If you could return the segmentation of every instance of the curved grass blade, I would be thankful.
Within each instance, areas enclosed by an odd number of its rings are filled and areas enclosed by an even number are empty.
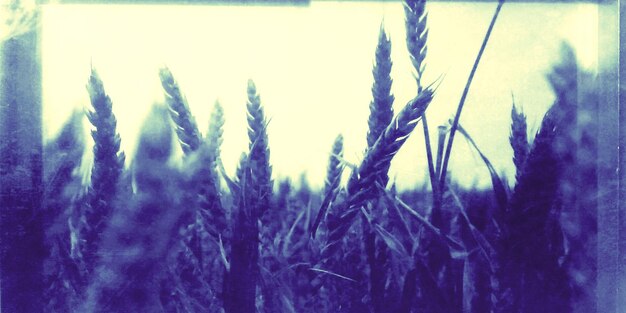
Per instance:
[[[491,178],[493,188],[496,198],[498,205],[502,211],[506,210],[508,202],[508,193],[506,188],[504,184],[491,163],[488,158],[484,155],[475,142],[466,130],[458,123],[458,130],[468,141],[477,152],[487,167],[489,171]]]

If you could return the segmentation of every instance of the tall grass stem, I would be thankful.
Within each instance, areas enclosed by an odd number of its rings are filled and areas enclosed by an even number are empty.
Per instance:
[[[445,187],[446,176],[448,164],[451,152],[455,134],[457,130],[462,110],[472,82],[483,54],[488,42],[504,2],[504,0],[499,0],[499,1],[491,21],[471,70],[460,100],[451,128],[449,138],[446,149],[440,176],[439,181],[439,190],[443,190]]]

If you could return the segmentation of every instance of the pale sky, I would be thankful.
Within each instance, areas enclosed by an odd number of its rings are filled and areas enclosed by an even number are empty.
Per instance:
[[[372,68],[379,27],[382,21],[392,40],[393,84],[396,112],[414,95],[415,89],[404,37],[404,18],[401,3],[313,1],[309,7],[264,6],[188,6],[46,5],[43,12],[43,47],[44,125],[48,138],[53,137],[73,109],[90,106],[85,87],[92,64],[97,69],[112,100],[124,151],[132,158],[140,125],[152,104],[163,100],[163,92],[158,79],[158,69],[166,64],[171,69],[187,99],[201,131],[205,131],[213,104],[217,98],[224,107],[226,120],[222,156],[227,171],[232,174],[241,153],[247,148],[246,121],[246,80],[255,80],[267,116],[271,119],[268,129],[274,178],[290,177],[296,181],[304,171],[313,187],[322,186],[330,149],[336,135],[342,133],[345,138],[345,157],[357,164],[363,155],[371,95]],[[469,94],[461,121],[497,169],[512,178],[511,152],[508,145],[511,92],[527,114],[533,135],[541,117],[554,98],[545,77],[554,61],[558,60],[560,42],[566,40],[574,46],[582,65],[591,70],[597,66],[597,7],[592,4],[534,4],[506,3],[503,8]],[[437,126],[454,114],[466,79],[495,7],[494,3],[454,3],[437,2],[428,4],[430,30],[425,81],[430,82],[443,75],[444,79],[427,113],[434,143]],[[394,160],[391,171],[401,188],[409,188],[422,181],[427,173],[422,130],[419,126]],[[457,136],[451,165],[452,177],[464,184],[490,185],[487,169],[461,136]]]

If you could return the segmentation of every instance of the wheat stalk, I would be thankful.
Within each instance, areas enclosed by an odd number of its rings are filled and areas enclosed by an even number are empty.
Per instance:
[[[363,205],[365,201],[373,198],[377,194],[375,182],[377,176],[380,177],[381,173],[388,171],[391,161],[414,129],[431,101],[433,96],[433,91],[426,89],[419,95],[408,103],[398,115],[394,119],[375,143],[367,152],[361,164],[356,171],[352,174],[347,186],[350,208],[359,207]],[[382,186],[385,186],[387,182],[383,181]]]
[[[530,149],[527,136],[527,127],[526,116],[523,111],[519,110],[513,101],[511,112],[511,133],[509,139],[513,152],[513,160],[516,170],[516,181],[520,180],[524,164]]]
[[[339,206],[340,212],[339,220],[329,231],[328,243],[324,250],[325,257],[329,255],[339,241],[343,238],[350,227],[359,210],[368,201],[378,197],[379,191],[375,185],[381,174],[387,172],[391,161],[414,129],[431,101],[433,96],[433,91],[427,88],[408,103],[398,114],[375,143],[367,152],[360,166],[353,172],[347,186],[347,199]]]
[[[422,78],[426,65],[425,60],[427,52],[427,48],[428,30],[427,25],[428,15],[425,8],[426,0],[404,0],[405,19],[406,41],[412,64],[415,70],[414,76],[416,81],[418,95],[422,90]],[[433,203],[434,210],[439,210],[440,205],[439,188],[437,179],[438,175],[433,162],[433,156],[427,118],[425,114],[422,119],[422,123],[425,142],[425,147],[430,180],[432,189]]]
[[[217,242],[221,236],[226,237],[227,224],[225,211],[221,203],[220,180],[217,169],[220,156],[220,149],[222,141],[223,127],[224,123],[223,110],[219,102],[216,102],[210,119],[208,132],[205,139],[197,150],[190,155],[189,165],[190,171],[194,173],[195,181],[199,188],[199,205],[197,227],[206,228],[208,232],[213,238]]]
[[[208,155],[209,159],[207,161],[210,172],[211,181],[207,183],[206,199],[211,205],[209,209],[210,215],[209,224],[212,224],[218,231],[214,234],[218,240],[221,233],[223,237],[229,237],[229,234],[224,232],[227,230],[227,218],[226,213],[221,203],[220,196],[220,178],[218,174],[217,165],[220,158],[224,121],[224,116],[223,109],[220,103],[216,101],[210,118],[209,127],[206,137],[205,142],[208,146]]]
[[[269,151],[267,131],[267,122],[263,108],[260,101],[260,97],[257,93],[255,84],[252,80],[248,80],[248,101],[247,105],[248,115],[248,128],[249,146],[248,167],[250,170],[251,185],[254,186],[254,192],[260,207],[258,214],[265,212],[268,208],[272,192],[271,167],[269,157]]]
[[[415,73],[418,94],[422,92],[422,86],[421,82],[426,65],[425,60],[427,52],[427,42],[428,36],[426,4],[426,0],[406,0],[404,5],[405,13],[406,38],[407,46]],[[444,244],[434,241],[432,233],[423,233],[419,250],[421,255],[415,258],[413,267],[406,275],[406,279],[415,279],[414,276],[420,277],[419,282],[419,288],[423,293],[421,298],[433,300],[433,295],[444,293],[444,286],[438,286],[436,280],[425,277],[424,271],[432,271],[434,275],[439,275],[441,269],[448,261]],[[439,157],[435,168],[427,119],[424,115],[422,124],[425,141],[425,148],[432,191],[432,199],[433,203],[431,213],[432,223],[437,227],[442,228],[444,224],[442,213],[443,190],[438,181],[441,177]],[[443,301],[428,301],[422,304],[427,305],[426,310],[437,310],[446,306],[436,306]],[[417,288],[416,282],[405,281],[404,287],[410,290]],[[407,299],[402,300],[401,312],[409,310]],[[411,297],[412,293],[404,290],[402,295]],[[432,267],[436,262],[438,267]],[[438,148],[438,155],[442,150]],[[445,297],[445,294],[438,298]]]
[[[375,63],[373,69],[374,82],[372,88],[372,93],[373,99],[370,104],[370,113],[368,123],[369,128],[367,136],[367,140],[368,148],[371,148],[390,123],[393,117],[393,110],[392,106],[395,98],[391,92],[392,82],[390,75],[392,66],[391,55],[391,43],[383,26],[381,25],[378,41],[375,53]]]
[[[105,228],[111,214],[118,184],[124,167],[125,154],[120,151],[120,137],[116,130],[117,122],[112,110],[112,102],[106,93],[102,82],[97,72],[92,68],[87,88],[93,109],[86,111],[86,115],[93,126],[92,135],[94,142],[93,150],[94,160],[91,176],[91,182],[87,198],[88,202],[84,217],[85,228],[82,233],[82,238],[85,242],[84,253],[90,271],[97,258],[96,254],[100,240],[101,234]]]
[[[240,163],[237,175],[239,188],[236,201],[233,231],[231,243],[231,267],[227,274],[224,307],[227,313],[255,312],[255,305],[257,281],[260,277],[259,268],[259,232],[258,223],[261,216],[269,208],[272,191],[271,168],[269,161],[269,152],[266,128],[267,124],[265,116],[255,84],[250,80],[247,87],[248,99],[247,105],[248,119],[249,154]]]
[[[327,173],[325,181],[324,194],[324,198],[317,215],[310,229],[311,236],[315,238],[316,231],[325,215],[327,210],[332,204],[339,191],[339,188],[344,167],[340,160],[343,158],[343,137],[340,133],[336,138],[333,144],[332,151],[328,162]]]
[[[336,193],[339,187],[341,180],[341,176],[344,167],[341,161],[343,157],[344,143],[343,145],[344,139],[340,133],[335,139],[332,147],[332,151],[328,162],[326,179],[325,180],[324,193],[327,194],[332,193]]]
[[[220,149],[223,120],[223,111],[218,102],[213,109],[208,134],[208,139],[204,142],[187,102],[171,72],[168,68],[162,68],[159,72],[161,83],[165,93],[166,102],[168,106],[171,119],[183,152],[193,160],[187,160],[188,169],[193,175],[197,190],[198,204],[193,225],[190,229],[191,235],[187,243],[200,264],[204,264],[203,239],[207,231],[217,243],[221,233],[227,229],[224,211],[221,202],[219,190],[219,178],[217,174],[217,161]]]
[[[212,158],[212,168],[213,174],[216,180],[216,184],[219,185],[219,178],[217,168],[217,162],[220,158],[221,150],[221,146],[223,142],[223,129],[225,122],[223,108],[219,101],[215,101],[215,103],[210,118],[209,126],[207,132],[205,141],[209,146],[211,152]]]
[[[419,90],[421,90],[421,79],[426,65],[424,61],[427,53],[427,46],[426,42],[428,37],[427,20],[428,15],[425,9],[426,0],[405,0],[404,3],[406,36],[407,49],[409,50],[411,62],[415,70],[415,77]]]
[[[509,312],[522,310],[529,312],[546,309],[555,312],[569,312],[569,289],[566,272],[559,264],[559,255],[553,252],[551,246],[555,240],[548,230],[553,226],[549,222],[554,212],[555,199],[557,200],[560,177],[563,169],[559,154],[555,151],[554,143],[561,130],[562,120],[560,120],[559,106],[555,104],[549,110],[544,118],[539,132],[535,138],[510,201],[508,209],[501,224],[503,234],[500,240],[500,269],[498,273],[500,298],[496,307],[498,312]],[[533,297],[521,296],[529,294]]]
[[[378,41],[375,53],[375,62],[373,70],[374,82],[372,88],[373,100],[370,104],[370,114],[368,122],[369,129],[366,139],[370,150],[389,125],[393,118],[393,106],[394,97],[391,93],[392,80],[390,74],[392,66],[391,55],[391,43],[387,36],[384,28],[381,24]],[[362,225],[364,247],[366,258],[366,264],[369,268],[369,291],[374,312],[380,312],[384,311],[385,293],[385,283],[387,272],[385,265],[386,247],[376,240],[376,235],[370,221],[369,222],[363,214]],[[387,171],[381,171],[376,183],[385,186],[389,179]],[[374,200],[372,204],[374,211],[370,213],[375,217],[382,216],[381,208],[377,206],[380,201]]]
[[[191,113],[186,99],[183,95],[169,68],[162,68],[159,73],[163,89],[164,89],[167,103],[170,109],[170,115],[175,124],[176,134],[177,134],[184,153],[187,154],[198,149],[200,146],[202,141],[201,136],[194,118]]]

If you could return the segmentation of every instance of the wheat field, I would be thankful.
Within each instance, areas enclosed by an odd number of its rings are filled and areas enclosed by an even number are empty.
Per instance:
[[[3,312],[212,312],[235,313],[272,312],[421,313],[600,312],[598,277],[598,211],[608,194],[597,176],[612,166],[599,164],[600,105],[604,77],[582,65],[575,48],[564,42],[544,78],[550,94],[548,107],[535,124],[514,93],[506,98],[506,128],[489,130],[506,138],[505,146],[484,146],[490,132],[478,132],[463,118],[476,102],[474,78],[480,76],[482,63],[495,59],[488,55],[507,5],[503,0],[489,4],[489,15],[471,54],[471,63],[451,105],[452,115],[444,119],[431,113],[446,83],[445,73],[434,73],[429,64],[431,38],[442,33],[431,25],[430,4],[423,0],[406,0],[396,3],[402,11],[403,37],[390,36],[384,21],[374,25],[376,42],[372,45],[371,66],[363,70],[372,80],[367,91],[366,116],[340,116],[362,125],[360,156],[353,159],[346,148],[351,137],[338,132],[323,143],[324,157],[318,160],[322,187],[312,186],[305,176],[276,175],[272,125],[279,116],[268,115],[264,88],[251,79],[241,86],[240,116],[231,116],[230,99],[214,101],[202,115],[195,110],[174,67],[162,66],[152,70],[163,101],[155,101],[144,117],[132,115],[140,134],[128,159],[115,100],[109,92],[105,69],[91,64],[84,79],[88,108],[74,111],[51,140],[41,139],[41,99],[36,96],[41,87],[21,77],[33,77],[32,32],[16,32],[2,43],[1,142],[2,239],[1,308]],[[411,145],[420,160],[410,164],[425,174],[422,184],[399,186],[392,168],[398,154]],[[457,179],[465,174],[462,163],[451,164],[456,155],[475,154],[474,164],[487,177],[480,189]],[[223,153],[229,138],[224,135],[232,120],[237,120],[245,144],[238,158]],[[410,78],[410,89],[395,95],[393,72],[404,71]],[[491,150],[509,149],[507,172],[489,157]],[[297,143],[278,151],[293,151],[293,156],[280,162],[297,162]],[[327,120],[313,119],[316,128],[324,128]],[[462,151],[457,142],[467,143]]]

